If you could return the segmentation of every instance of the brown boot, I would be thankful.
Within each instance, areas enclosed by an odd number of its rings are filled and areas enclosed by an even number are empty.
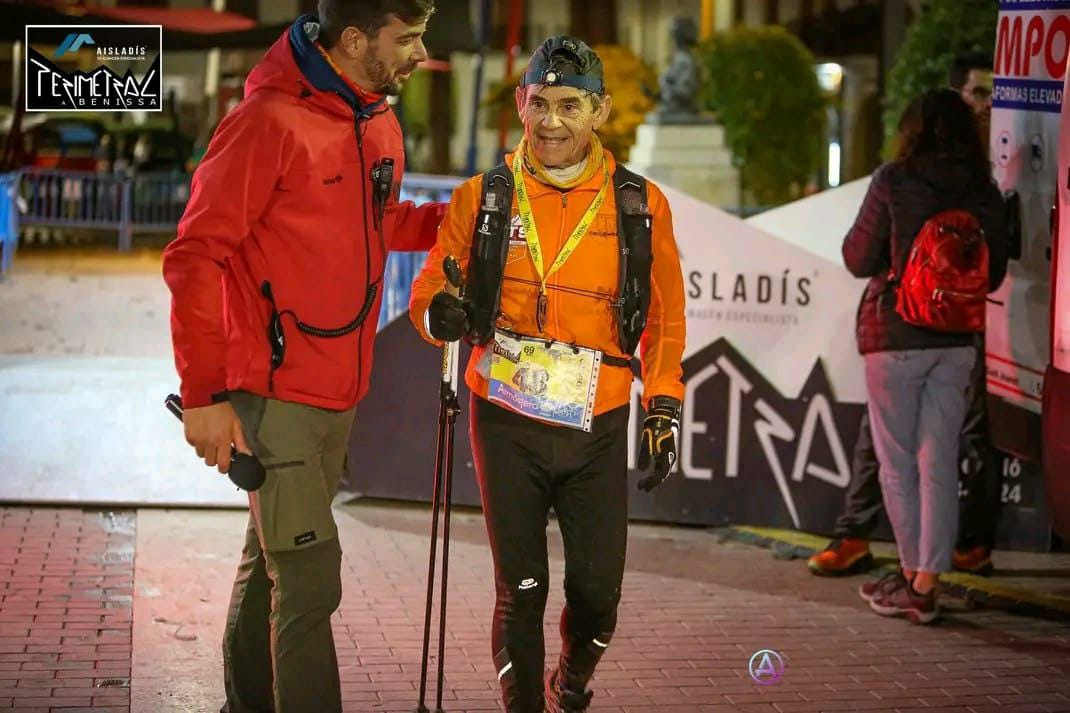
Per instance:
[[[808,561],[808,568],[813,574],[823,576],[838,576],[868,571],[873,565],[873,558],[869,550],[868,541],[864,539],[848,538],[836,538],[823,551],[812,556]]]

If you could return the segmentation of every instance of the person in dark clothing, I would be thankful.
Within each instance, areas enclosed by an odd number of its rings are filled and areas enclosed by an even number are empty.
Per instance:
[[[869,548],[868,539],[876,528],[883,504],[879,480],[879,468],[870,429],[868,412],[864,411],[853,453],[851,479],[845,494],[843,510],[837,519],[832,540],[827,547],[809,558],[808,567],[812,573],[825,576],[844,575],[867,571],[873,566],[874,561]]]
[[[958,538],[952,559],[954,569],[974,574],[989,575],[993,569],[991,555],[994,548],[996,532],[1001,506],[1001,489],[1002,479],[997,456],[989,441],[986,405],[987,401],[984,338],[982,333],[977,339],[978,358],[971,375],[968,410],[960,441],[960,462],[964,464],[966,493],[960,512],[960,524]]]
[[[995,454],[990,446],[986,408],[985,340],[983,332],[977,336],[976,345],[978,357],[971,375],[969,405],[960,440],[960,463],[964,463],[966,492],[960,515],[958,539],[952,559],[953,567],[961,571],[985,575],[992,572],[991,552],[993,548],[1001,503],[1001,476]],[[971,108],[978,120],[982,141],[987,142],[990,128],[993,78],[991,54],[973,53],[956,58],[949,75],[949,84]]]
[[[886,577],[863,585],[859,593],[879,615],[905,615],[916,623],[929,623],[937,617],[935,590],[940,574],[949,570],[958,517],[958,438],[966,413],[968,384],[977,357],[974,333],[939,331],[909,324],[897,312],[897,275],[902,275],[916,235],[930,217],[949,209],[967,210],[980,224],[989,253],[988,288],[995,289],[1006,275],[1007,249],[1001,195],[991,180],[990,169],[972,111],[956,91],[932,90],[913,102],[900,121],[898,159],[876,170],[859,214],[843,243],[843,259],[852,275],[870,278],[857,317],[858,348],[865,360],[871,431],[880,467],[880,483],[899,552],[901,569]]]

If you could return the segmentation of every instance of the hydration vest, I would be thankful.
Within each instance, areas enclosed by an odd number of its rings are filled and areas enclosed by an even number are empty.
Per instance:
[[[471,253],[466,279],[465,298],[470,302],[467,341],[476,346],[488,344],[493,338],[500,309],[502,285],[509,244],[514,187],[512,172],[504,163],[483,175],[481,206],[473,231]],[[652,219],[647,204],[647,184],[644,178],[618,164],[612,177],[617,210],[617,230],[619,253],[619,271],[617,295],[612,303],[622,352],[633,356],[645,327],[649,308],[652,259],[651,238]]]

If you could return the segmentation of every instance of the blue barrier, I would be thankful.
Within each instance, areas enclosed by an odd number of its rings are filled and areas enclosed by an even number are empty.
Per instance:
[[[18,206],[17,202],[19,174],[15,173],[0,174],[0,281],[11,265],[17,245],[18,235]]]
[[[133,234],[137,231],[165,232],[174,230],[189,197],[189,175],[180,173],[143,173],[134,175],[39,169],[25,169],[21,174],[21,192],[26,202],[26,211],[21,222],[29,226],[117,231],[119,250],[128,251],[132,246]]]
[[[384,277],[384,292],[380,313],[379,328],[381,329],[395,319],[407,312],[412,283],[427,258],[427,252],[396,252],[389,255]],[[428,202],[448,202],[453,190],[463,179],[446,176],[435,176],[423,174],[407,174],[402,185],[401,200],[411,200],[418,205]]]

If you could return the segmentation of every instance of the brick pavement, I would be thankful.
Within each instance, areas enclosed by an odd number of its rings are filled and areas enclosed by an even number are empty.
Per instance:
[[[45,713],[56,710],[126,713],[129,709],[133,576],[133,515],[128,513],[104,513],[77,509],[0,508],[0,706],[28,713]]]
[[[1070,625],[982,610],[951,613],[940,627],[921,628],[875,616],[854,592],[861,579],[825,580],[810,576],[802,563],[777,561],[767,552],[732,542],[719,542],[705,530],[633,525],[619,628],[592,687],[597,691],[593,710],[633,713],[649,711],[726,711],[782,713],[845,710],[1070,711]],[[421,574],[426,566],[426,515],[411,509],[360,506],[343,509],[356,521],[342,526],[349,575],[338,630],[348,636],[338,642],[347,699],[354,711],[410,711],[418,663],[423,594]],[[447,656],[447,710],[496,710],[488,637],[492,585],[486,539],[477,515],[465,514],[455,524]],[[765,647],[779,651],[786,661],[785,677],[776,685],[758,686],[749,677],[746,666],[752,653]],[[552,584],[547,626],[548,662],[557,652],[555,617],[562,603],[560,541],[555,529],[551,538]]]
[[[817,711],[1070,711],[1070,624],[982,609],[951,611],[940,626],[922,628],[874,616],[853,591],[861,579],[825,580],[810,576],[801,563],[778,561],[766,551],[716,538],[704,530],[635,525],[630,539],[629,566],[618,633],[594,682],[595,710],[634,713],[649,711],[727,711],[781,713]],[[0,705],[25,710],[129,711],[129,690],[92,688],[100,679],[129,677],[132,519],[81,510],[0,509],[0,565],[4,570],[0,608]],[[422,619],[428,517],[424,508],[366,503],[338,508],[345,563],[345,596],[334,621],[347,713],[414,709]],[[488,631],[492,591],[486,539],[477,513],[463,512],[456,516],[452,557],[445,709],[452,712],[498,710],[489,655]],[[245,513],[224,511],[195,515],[218,523],[200,539],[201,551],[183,561],[236,559]],[[158,681],[189,675],[190,655],[218,658],[218,640],[207,635],[169,641],[173,654],[154,652],[153,664]],[[772,686],[757,686],[747,675],[747,660],[761,647],[778,650],[787,662],[783,678]],[[561,603],[560,538],[552,528],[552,593],[547,626],[548,661],[557,651],[554,619]],[[174,608],[174,623],[182,623],[188,590],[153,592],[154,605]],[[207,694],[201,702],[168,709],[159,701],[132,711],[218,710],[218,694]],[[227,603],[216,587],[204,587],[202,599],[210,617],[222,617]],[[151,511],[152,518],[190,518],[189,511]],[[146,606],[139,584],[134,609]]]

